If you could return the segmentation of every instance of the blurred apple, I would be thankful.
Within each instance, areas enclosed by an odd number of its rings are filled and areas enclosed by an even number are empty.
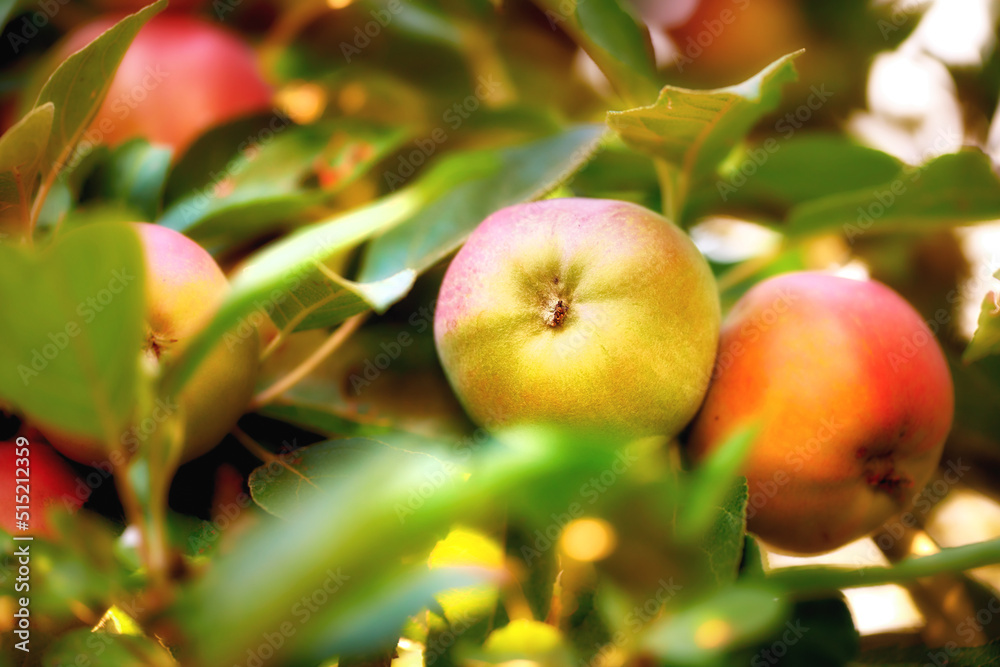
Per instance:
[[[779,550],[800,554],[830,551],[873,531],[894,515],[907,509],[929,480],[939,461],[954,412],[953,386],[946,360],[930,328],[907,302],[883,284],[808,272],[780,275],[757,285],[738,301],[724,323],[714,379],[690,435],[690,452],[695,460],[705,459],[738,425],[757,419],[762,428],[744,467],[750,490],[748,528]]]
[[[806,46],[807,28],[797,4],[789,0],[702,0],[688,20],[667,30],[677,49],[676,66],[683,75],[708,83],[733,83],[754,74],[778,57]]]
[[[88,142],[115,145],[133,137],[144,137],[153,143],[171,146],[179,154],[207,129],[242,116],[268,109],[273,91],[262,76],[253,50],[235,35],[207,21],[184,15],[158,15],[141,29],[125,56],[112,82],[106,98],[85,136]],[[69,35],[60,48],[61,60],[84,47],[113,25],[118,17],[105,17],[80,27]]]
[[[146,314],[147,335],[145,350],[148,360],[155,365],[170,359],[208,322],[230,288],[225,276],[208,252],[184,235],[167,228],[147,223],[134,223],[144,249],[146,261]],[[174,404],[160,399],[152,417],[156,424],[141,423],[120,434],[119,446],[130,454],[148,442],[159,425],[183,413],[184,427],[182,462],[208,452],[226,435],[246,409],[253,392],[258,370],[259,342],[255,327],[248,327],[246,336],[233,335],[220,342],[199,367]],[[107,459],[111,453],[102,441],[64,432],[36,423],[56,448],[65,455],[82,463],[94,465]]]

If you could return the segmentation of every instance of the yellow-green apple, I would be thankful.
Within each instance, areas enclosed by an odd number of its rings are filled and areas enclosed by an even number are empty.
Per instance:
[[[47,444],[41,440],[19,437],[12,441],[0,442],[0,527],[13,535],[36,535],[51,536],[53,532],[48,520],[47,511],[49,506],[58,504],[72,511],[79,509],[87,499],[91,488],[79,482],[72,468]]]
[[[235,118],[269,108],[273,91],[261,74],[254,51],[235,35],[209,22],[187,15],[166,14],[155,17],[141,29],[130,46],[112,82],[106,97],[84,138],[88,142],[115,145],[133,137],[143,137],[154,143],[172,146],[179,153],[207,129]],[[114,24],[118,17],[104,17],[80,27],[68,36],[59,51],[63,59],[87,45]]]
[[[777,549],[794,553],[816,553],[831,550],[869,533],[913,502],[936,468],[954,413],[953,383],[942,351],[929,327],[904,299],[881,283],[808,272],[779,275],[754,286],[734,306],[724,322],[712,384],[690,434],[689,445],[693,460],[703,460],[738,426],[756,419],[761,429],[744,466],[750,489],[749,528]]]
[[[158,364],[170,359],[207,323],[228,292],[229,284],[224,274],[208,252],[183,234],[155,224],[134,223],[143,247],[146,266],[145,353],[150,363]],[[184,421],[184,440],[181,460],[189,460],[208,452],[225,436],[245,410],[253,391],[258,370],[259,342],[257,330],[250,326],[242,335],[228,336],[216,346],[200,366],[174,402],[159,399],[152,414],[122,433],[117,444],[126,454],[131,454],[148,442],[158,426],[181,414]],[[65,455],[82,463],[93,465],[106,461],[111,453],[107,445],[99,440],[79,437],[37,424],[52,444]]]
[[[434,333],[440,360],[455,391],[473,420],[490,428],[518,424],[543,425],[566,431],[624,439],[678,433],[693,417],[706,391],[717,347],[720,307],[715,281],[705,259],[684,232],[662,216],[630,202],[569,197],[517,205],[496,212],[480,224],[451,263],[442,284],[435,310]]]

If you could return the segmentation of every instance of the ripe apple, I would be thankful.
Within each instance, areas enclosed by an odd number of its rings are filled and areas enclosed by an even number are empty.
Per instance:
[[[141,239],[146,261],[146,306],[145,319],[148,331],[145,350],[151,364],[169,359],[209,320],[225,296],[229,286],[224,274],[208,252],[184,235],[168,228],[146,223],[133,223]],[[182,409],[185,423],[182,461],[190,460],[209,451],[226,435],[243,413],[252,395],[258,370],[259,342],[256,330],[251,327],[251,335],[246,337],[232,336],[217,345],[185,386],[175,404],[161,399],[152,417],[120,434],[119,444],[130,455],[148,441],[159,425]],[[108,459],[110,453],[102,442],[61,432],[39,425],[52,444],[63,454],[82,463],[93,465]]]
[[[452,262],[442,282],[434,318],[435,342],[448,379],[473,420],[488,427],[522,424],[543,425],[570,432],[621,439],[676,434],[692,419],[705,394],[717,346],[721,310],[714,280],[708,264],[688,237],[667,219],[635,204],[610,200],[569,198],[515,205],[496,212],[481,223]]]
[[[272,90],[262,77],[254,52],[235,35],[209,22],[187,15],[165,14],[154,17],[141,29],[126,54],[113,80],[107,96],[85,136],[90,142],[115,145],[133,137],[144,137],[153,143],[171,146],[179,154],[207,129],[238,117],[270,108]],[[85,25],[69,35],[59,51],[63,59],[87,45],[116,22],[116,18],[104,17]]]
[[[715,374],[703,407],[692,428],[689,445],[693,459],[702,460],[739,424],[758,419],[762,427],[744,468],[750,487],[749,528],[775,547],[793,553],[827,552],[865,535],[910,504],[929,479],[939,461],[954,412],[953,384],[942,350],[925,322],[905,300],[881,283],[805,272],[780,275],[756,285],[736,303],[723,326]]]
[[[80,484],[73,470],[51,446],[39,440],[19,437],[12,441],[0,442],[0,527],[13,535],[35,535],[52,536],[53,532],[47,518],[47,507],[58,503],[72,511],[78,510],[88,498],[90,490],[85,484]],[[27,522],[30,527],[28,531],[17,529],[18,515],[22,511],[17,506],[27,504]],[[21,477],[26,471],[28,478]]]

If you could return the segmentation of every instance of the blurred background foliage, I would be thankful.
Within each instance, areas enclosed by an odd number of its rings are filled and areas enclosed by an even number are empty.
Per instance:
[[[205,245],[232,275],[234,294],[158,390],[177,389],[208,346],[254,313],[274,288],[295,294],[260,323],[266,343],[283,327],[293,331],[267,350],[259,388],[272,387],[316,352],[352,316],[353,335],[300,382],[258,401],[220,448],[177,469],[168,493],[169,577],[158,581],[139,558],[145,536],[129,526],[114,484],[98,474],[84,514],[59,518],[56,538],[36,543],[31,597],[36,649],[24,663],[3,614],[3,664],[202,665],[594,665],[978,665],[1000,663],[1000,541],[1000,348],[995,305],[1000,254],[998,2],[987,0],[810,3],[804,0],[212,0],[198,11],[253,44],[275,93],[274,110],[210,129],[181,154],[139,139],[93,150],[59,174],[40,209],[36,239],[64,245],[64,275],[86,276],[92,260],[66,232],[99,241],[92,223],[143,219],[175,228]],[[736,474],[750,435],[738,433],[711,463],[694,472],[681,471],[673,444],[648,440],[619,451],[539,432],[489,433],[470,424],[445,382],[431,337],[432,307],[449,257],[484,216],[515,201],[567,195],[624,199],[666,212],[689,231],[717,275],[724,309],[763,277],[790,270],[818,269],[879,279],[902,293],[932,324],[953,365],[958,414],[942,460],[971,466],[956,484],[934,480],[915,530],[888,523],[885,531],[825,556],[805,560],[772,553],[745,532],[746,485]],[[102,12],[96,2],[2,2],[2,126],[7,129],[29,112],[36,128],[53,124],[37,98],[54,66],[51,55],[68,31]],[[89,92],[48,80],[58,126],[73,121],[65,109],[90,108]],[[47,296],[26,290],[23,281],[2,286],[4,307],[42,312]],[[0,608],[14,610],[12,545],[6,540]],[[6,142],[0,157],[30,154],[34,129]],[[121,24],[107,49],[124,49],[132,38]],[[27,19],[36,28],[12,56]],[[136,473],[141,499],[156,486]],[[0,218],[8,235],[16,221],[5,209]],[[12,416],[4,424],[6,438],[20,427]],[[86,377],[68,390],[88,393]]]

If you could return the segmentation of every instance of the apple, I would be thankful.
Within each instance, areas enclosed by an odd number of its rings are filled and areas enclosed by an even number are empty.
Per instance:
[[[187,15],[163,14],[153,18],[140,30],[125,56],[112,82],[107,95],[85,137],[93,143],[102,142],[113,146],[133,137],[144,137],[152,143],[172,146],[178,155],[207,129],[242,116],[269,109],[273,91],[261,74],[254,51],[235,35],[209,22]],[[104,17],[82,26],[69,35],[59,51],[63,59],[87,45],[116,22],[116,17]]]
[[[938,464],[954,412],[953,384],[942,350],[924,320],[901,296],[879,282],[853,280],[821,273],[803,272],[780,275],[756,285],[736,303],[724,322],[714,379],[690,433],[689,446],[693,460],[704,460],[737,426],[757,419],[761,429],[744,468],[749,485],[748,528],[779,550],[803,554],[829,551],[872,532],[892,516],[906,509],[926,484]]]
[[[668,32],[676,48],[675,62],[679,73],[702,82],[729,83],[751,76],[771,62],[806,45],[807,25],[798,3],[788,0],[701,0],[695,9],[682,24],[669,26]]]
[[[50,537],[54,534],[46,516],[49,505],[60,504],[71,511],[79,509],[87,499],[91,490],[87,485],[80,483],[73,470],[52,447],[40,440],[18,437],[14,441],[0,442],[0,527],[13,535],[40,535]],[[18,528],[17,524],[20,505],[26,505],[29,530],[25,531]],[[23,473],[29,474],[27,480],[22,477]]]
[[[170,359],[206,324],[224,298],[229,288],[225,275],[208,252],[186,236],[169,228],[147,223],[133,223],[140,237],[146,260],[146,303],[145,320],[148,332],[144,350],[150,363],[158,364]],[[245,410],[253,393],[259,362],[259,336],[254,328],[247,337],[232,336],[220,342],[198,368],[174,403],[161,400],[155,416],[161,423],[180,412],[184,415],[184,439],[181,461],[187,461],[208,452],[228,433]],[[59,451],[70,458],[94,466],[110,457],[107,445],[98,440],[58,431],[40,424],[39,428]],[[119,444],[126,453],[133,453],[149,440],[154,429],[142,423],[131,427],[119,436]]]
[[[720,321],[720,306],[714,278],[705,260],[687,235],[665,218],[636,204],[612,200],[565,198],[515,205],[492,214],[476,229],[449,266],[441,286],[434,316],[434,335],[439,356],[450,383],[472,419],[489,428],[527,424],[619,440],[654,435],[676,435],[695,414],[707,388],[716,351]]]

